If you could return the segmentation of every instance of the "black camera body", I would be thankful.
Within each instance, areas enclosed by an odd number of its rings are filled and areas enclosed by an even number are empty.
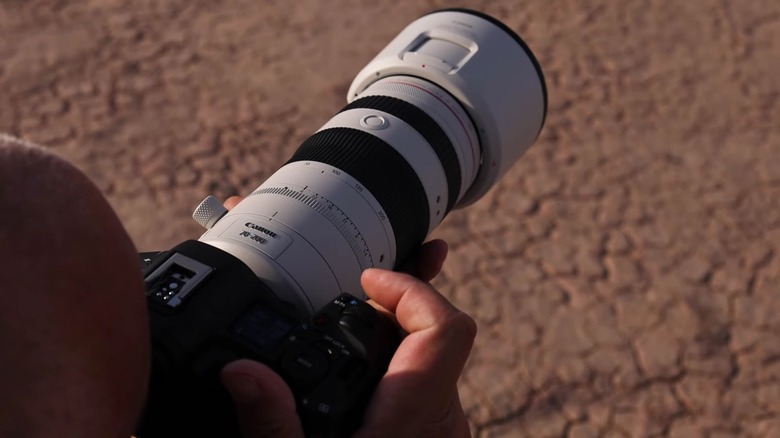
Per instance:
[[[249,358],[263,363],[281,375],[292,390],[305,433],[312,437],[346,436],[358,427],[371,394],[383,375],[401,339],[400,328],[368,304],[348,294],[342,294],[310,318],[301,318],[291,306],[276,298],[269,288],[239,259],[211,245],[191,240],[182,243],[170,250],[147,258],[143,269],[151,325],[153,365],[148,400],[136,433],[139,438],[216,436],[223,437],[240,436],[232,401],[219,380],[219,371],[228,363],[241,358]]]

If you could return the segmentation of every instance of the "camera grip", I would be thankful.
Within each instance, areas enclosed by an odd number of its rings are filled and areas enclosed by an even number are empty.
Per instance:
[[[366,303],[348,294],[339,296],[310,318],[301,318],[292,307],[279,300],[242,262],[226,252],[196,241],[187,241],[149,261],[144,269],[152,337],[153,366],[147,403],[136,433],[139,438],[151,438],[169,436],[241,436],[229,394],[219,382],[219,371],[228,363],[241,358],[248,358],[264,363],[280,375],[291,388],[306,435],[312,437],[331,437],[348,435],[360,425],[364,409],[376,385],[384,374],[401,338],[398,327]]]

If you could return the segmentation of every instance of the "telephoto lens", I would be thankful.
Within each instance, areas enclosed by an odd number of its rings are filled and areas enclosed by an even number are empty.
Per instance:
[[[219,382],[219,371],[227,364],[243,357],[264,363],[281,376],[295,396],[296,412],[308,437],[345,437],[360,426],[363,412],[402,339],[399,327],[368,304],[359,282],[362,271],[370,267],[397,269],[451,210],[464,207],[480,199],[538,137],[546,114],[546,93],[541,69],[526,45],[515,33],[493,18],[474,11],[457,9],[433,12],[411,23],[358,74],[347,93],[348,104],[299,147],[290,160],[229,212],[213,197],[206,198],[192,216],[208,230],[197,240],[188,240],[163,253],[141,254],[152,338],[152,372],[146,404],[135,434],[140,438],[179,436],[241,436],[229,394]]]
[[[467,206],[482,197],[538,137],[546,115],[546,88],[541,68],[526,44],[511,29],[490,16],[472,10],[452,9],[429,13],[410,24],[359,72],[348,91],[347,105],[299,147],[290,160],[227,214],[212,197],[203,202],[193,216],[208,229],[198,240],[227,252],[244,262],[280,299],[292,304],[303,314],[310,315],[341,293],[361,294],[360,273],[368,267],[397,268],[451,210]]]

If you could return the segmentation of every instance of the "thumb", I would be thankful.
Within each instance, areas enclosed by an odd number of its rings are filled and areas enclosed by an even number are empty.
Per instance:
[[[241,430],[246,438],[253,438],[276,437],[285,438],[304,437],[302,427],[296,412],[295,402],[291,391],[284,381],[278,375],[265,365],[249,360],[240,360],[231,363],[224,367],[221,373],[222,382],[232,397]]]

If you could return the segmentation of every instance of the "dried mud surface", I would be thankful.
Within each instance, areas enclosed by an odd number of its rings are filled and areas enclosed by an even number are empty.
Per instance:
[[[479,336],[459,388],[476,437],[681,437],[780,436],[780,125],[779,86],[780,3],[772,0],[656,2],[560,1],[474,1],[458,4],[486,11],[514,28],[535,51],[546,73],[550,96],[548,122],[538,142],[481,202],[451,215],[434,235],[449,240],[452,252],[436,286],[480,323]],[[76,163],[97,183],[117,210],[140,250],[160,249],[198,234],[200,228],[188,217],[205,194],[246,194],[272,173],[300,143],[343,105],[347,87],[355,74],[401,27],[426,11],[450,5],[442,1],[141,1],[97,0],[79,2],[6,0],[0,4],[0,130],[46,145]]]

